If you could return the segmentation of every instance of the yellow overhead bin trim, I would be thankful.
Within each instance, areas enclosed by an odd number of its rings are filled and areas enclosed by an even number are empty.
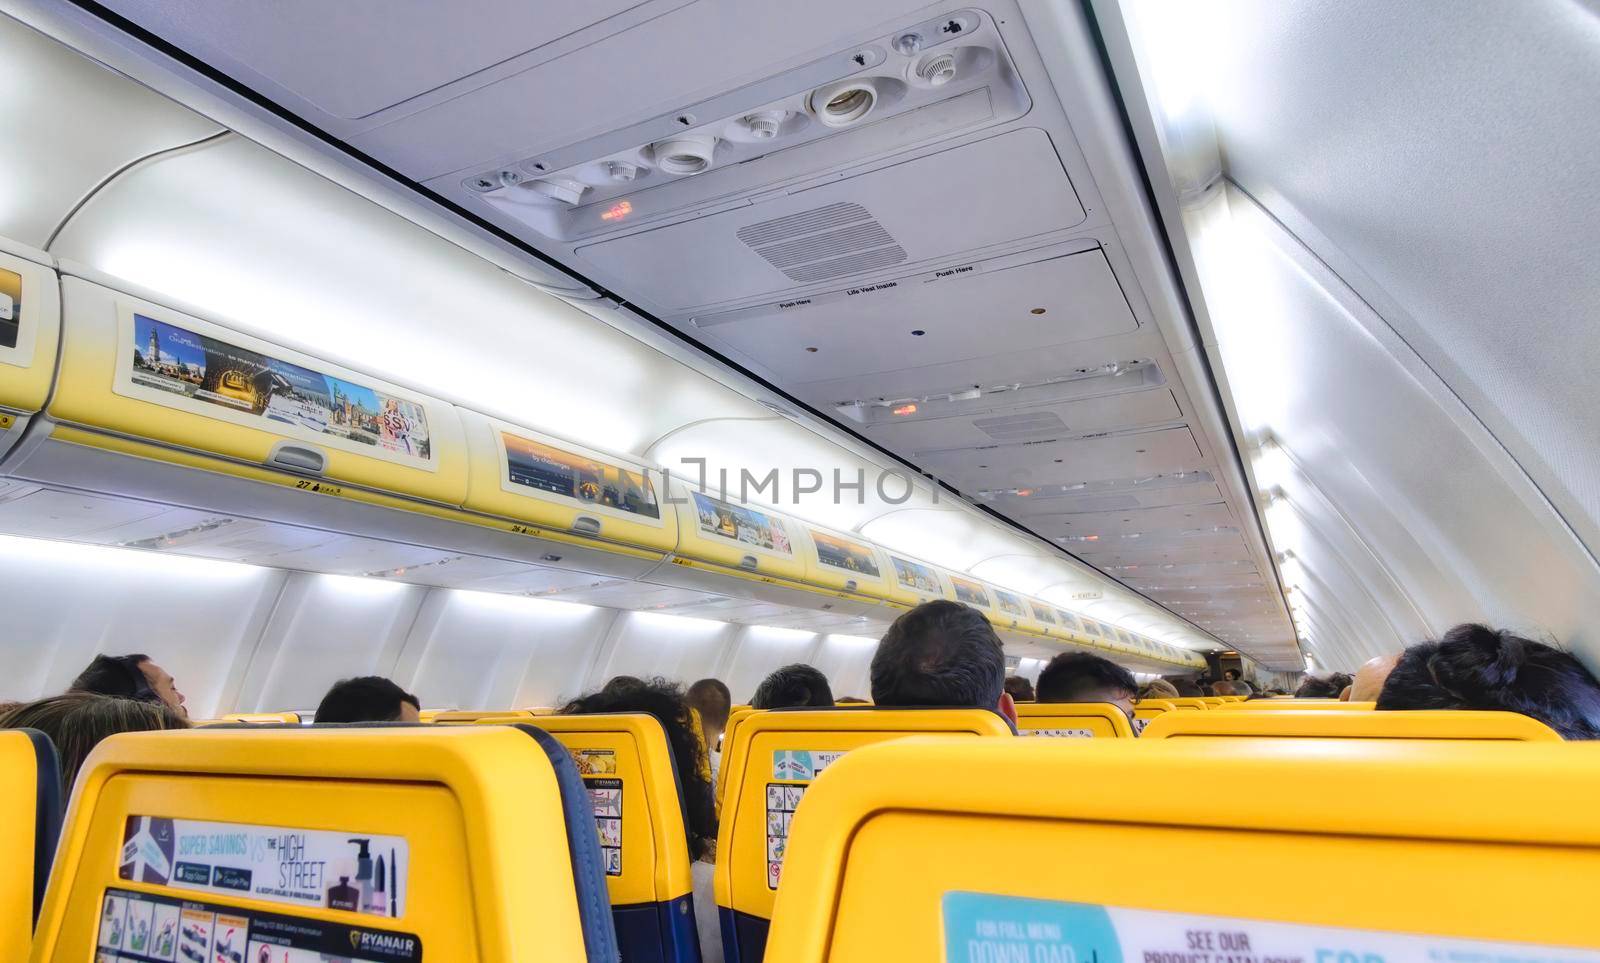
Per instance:
[[[58,278],[51,268],[0,251],[0,407],[27,414],[37,413],[43,408],[48,398],[53,377],[60,334],[60,294]],[[14,420],[5,415],[7,423],[0,428],[10,427]]]
[[[677,561],[705,562],[748,575],[761,575],[803,582],[806,566],[795,548],[793,529],[784,515],[764,506],[758,509],[721,499],[673,481],[669,490],[677,506],[678,536]]]
[[[803,523],[799,526],[803,531],[808,548],[805,557],[808,581],[832,590],[848,592],[878,600],[889,600],[895,597],[892,568],[878,548],[869,542]]]
[[[59,381],[47,411],[57,420],[140,438],[296,473],[309,483],[347,483],[459,507],[467,486],[467,453],[454,407],[408,390],[74,277],[63,280],[65,321]],[[321,459],[322,471],[303,466]]]
[[[465,509],[491,516],[502,517],[599,540],[639,546],[664,554],[674,549],[679,535],[674,506],[664,497],[661,472],[635,460],[606,453],[458,408],[471,458]]]

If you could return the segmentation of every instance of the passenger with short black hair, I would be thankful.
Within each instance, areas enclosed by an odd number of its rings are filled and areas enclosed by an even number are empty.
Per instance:
[[[1344,673],[1334,673],[1327,676],[1307,676],[1293,694],[1296,699],[1338,699],[1345,688],[1351,685],[1353,677]]]
[[[870,668],[873,701],[878,707],[923,706],[993,708],[1015,725],[1017,712],[1011,695],[1004,690],[1005,660],[1002,643],[985,616],[972,607],[949,600],[935,600],[921,604],[899,616],[881,639]]]
[[[1010,694],[1015,702],[1032,702],[1035,698],[1034,686],[1027,678],[1020,676],[1008,676],[1005,680],[1004,685],[1005,691]]]
[[[131,699],[146,702],[161,702],[183,718],[188,719],[184,696],[176,687],[174,678],[146,654],[138,653],[120,656],[96,655],[89,665],[71,684],[70,690]]]
[[[1057,655],[1045,666],[1038,679],[1036,690],[1039,703],[1110,703],[1122,710],[1131,722],[1134,718],[1133,701],[1139,689],[1137,682],[1128,670],[1105,658],[1086,652],[1069,652]]]
[[[104,739],[117,733],[190,728],[189,721],[161,699],[144,700],[102,695],[80,689],[30,703],[13,704],[0,712],[0,728],[33,728],[46,734],[55,746],[59,757],[64,791],[70,794],[77,775],[90,752]]]
[[[1458,709],[1510,711],[1526,715],[1551,727],[1567,740],[1600,740],[1600,683],[1573,655],[1551,646],[1479,624],[1462,624],[1451,629],[1438,640],[1407,647],[1388,676],[1375,703],[1378,710]]]
[[[420,702],[418,697],[406,691],[387,678],[376,676],[367,676],[341,680],[331,687],[318,706],[314,722],[321,723],[401,722],[415,723],[420,721]]]
[[[835,704],[830,685],[825,675],[813,666],[798,663],[781,667],[767,676],[758,687],[751,701],[751,706],[756,709],[772,709],[802,707],[830,707]]]
[[[716,757],[720,755],[720,745],[731,711],[731,693],[727,685],[715,678],[705,678],[692,683],[686,693],[687,700],[698,716],[705,748],[712,758],[711,766],[713,773],[716,768]]]
[[[1164,679],[1156,679],[1144,685],[1139,691],[1138,700],[1168,700],[1180,697],[1178,690],[1172,683]]]

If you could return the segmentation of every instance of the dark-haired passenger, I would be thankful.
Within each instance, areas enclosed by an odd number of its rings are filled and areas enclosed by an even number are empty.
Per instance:
[[[985,616],[972,607],[949,600],[935,600],[921,604],[899,616],[881,639],[870,666],[872,698],[877,707],[930,706],[995,709],[1015,726],[1017,716],[1012,695],[1004,690],[1005,662],[1002,643]]]
[[[758,687],[751,701],[752,709],[773,709],[803,707],[830,707],[835,704],[830,685],[825,675],[813,666],[798,663],[781,667],[767,676]]]
[[[1038,679],[1036,690],[1039,703],[1110,703],[1122,710],[1131,722],[1135,719],[1133,702],[1140,687],[1130,672],[1108,659],[1086,652],[1070,652],[1057,655],[1045,667]]]
[[[1205,695],[1204,691],[1193,678],[1180,678],[1172,681],[1173,686],[1177,691],[1179,698],[1199,698]]]
[[[414,722],[420,722],[420,700],[387,678],[376,676],[367,676],[341,680],[332,686],[319,705],[314,719],[315,723]]]
[[[119,656],[97,655],[72,683],[69,690],[164,704],[184,719],[188,718],[184,695],[176,687],[174,678],[147,655],[139,653]]]
[[[1377,710],[1454,709],[1497,710],[1521,713],[1548,725],[1567,740],[1600,739],[1600,683],[1573,655],[1552,646],[1478,624],[1463,624],[1450,629],[1437,641],[1413,645],[1402,652],[1376,698]]]
[[[1345,688],[1352,686],[1352,677],[1344,673],[1334,673],[1326,676],[1309,676],[1303,680],[1294,693],[1296,699],[1338,699]]]
[[[1004,685],[1005,691],[1011,695],[1014,702],[1031,702],[1035,700],[1035,693],[1033,685],[1027,678],[1020,676],[1008,676],[1005,680]]]
[[[600,691],[570,701],[559,710],[566,715],[625,713],[645,713],[657,718],[666,734],[683,797],[683,810],[694,884],[694,907],[702,957],[705,961],[722,959],[721,933],[713,889],[717,825],[715,798],[711,783],[706,776],[707,764],[703,756],[701,740],[688,699],[680,687],[662,678],[642,680],[626,676],[626,682],[619,684],[614,678]]]

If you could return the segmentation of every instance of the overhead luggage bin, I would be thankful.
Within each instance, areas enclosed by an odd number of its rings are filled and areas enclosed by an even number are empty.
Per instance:
[[[675,507],[679,543],[669,562],[650,574],[649,581],[719,594],[824,611],[847,618],[881,616],[882,601],[864,594],[838,591],[832,575],[827,583],[817,584],[808,577],[818,566],[808,563],[809,542],[802,523],[767,506],[752,506],[715,495],[679,478],[667,478],[668,499]]]
[[[955,596],[944,575],[935,566],[892,550],[884,549],[889,562],[892,581],[890,588],[890,600],[908,609],[924,602],[939,599],[955,600]]]
[[[882,549],[868,541],[803,522],[798,526],[803,534],[802,542],[805,551],[806,579],[813,584],[834,589],[849,596],[865,596],[877,600],[893,600],[896,594],[894,569]]]
[[[1377,742],[1354,752],[1328,752],[1325,745],[1235,739],[1200,752],[1173,743],[1120,740],[962,740],[927,737],[862,747],[834,763],[813,783],[792,828],[765,963],[985,960],[1069,961],[1266,960],[1341,961],[1512,960],[1578,963],[1600,959],[1600,927],[1592,908],[1600,839],[1591,814],[1600,802],[1600,746]],[[1201,887],[1182,873],[1118,873],[1105,870],[1131,852],[1159,853],[1171,866],[1196,865],[1227,852],[1227,883]],[[994,773],[1019,773],[1019,782],[997,792]]]
[[[678,507],[665,498],[662,472],[626,456],[603,452],[458,408],[471,459],[465,509],[508,520],[516,533],[574,544],[602,543],[620,550],[643,549],[640,557],[663,558],[678,543]]]
[[[672,498],[681,510],[677,512],[678,536],[677,556],[673,561],[680,566],[740,575],[746,578],[782,579],[796,583],[804,582],[806,567],[797,545],[796,526],[786,516],[767,507],[756,508],[716,496],[674,478],[668,483]]]
[[[46,412],[55,424],[51,439],[161,459],[169,452],[180,462],[207,455],[204,468],[313,492],[370,501],[369,493],[456,507],[462,503],[467,489],[467,453],[455,407],[404,388],[228,329],[220,325],[74,276],[62,278],[65,323],[58,385]]]
[[[0,459],[12,447],[32,417],[42,410],[49,396],[54,373],[61,328],[60,289],[48,255],[0,237]]]

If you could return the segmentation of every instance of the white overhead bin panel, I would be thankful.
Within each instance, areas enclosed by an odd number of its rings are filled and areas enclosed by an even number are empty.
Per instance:
[[[568,563],[583,564],[572,553],[602,553],[659,561],[678,545],[678,508],[664,498],[662,472],[627,456],[599,451],[461,408],[457,409],[472,460],[464,509],[504,520],[509,530],[528,537],[565,545]],[[598,571],[613,571],[615,566],[590,563],[584,567]]]
[[[810,582],[806,556],[811,543],[800,522],[764,505],[754,506],[717,496],[677,478],[667,478],[668,501],[674,506],[678,531],[677,549],[670,562],[649,577],[651,581],[738,597],[852,615],[879,616],[880,602],[859,594],[839,591],[835,585]]]
[[[809,582],[855,596],[863,596],[886,601],[894,597],[894,576],[892,567],[882,549],[867,541],[803,522],[798,525],[803,534],[802,543],[805,555],[806,577]]]
[[[935,599],[946,599],[955,600],[955,596],[944,574],[935,566],[895,551],[884,549],[894,581],[891,587],[891,601],[907,608]]]
[[[11,448],[32,416],[41,410],[48,399],[54,373],[60,330],[60,297],[57,279],[46,254],[0,238],[0,458]]]
[[[319,493],[344,495],[344,486],[455,508],[466,495],[467,453],[454,407],[392,384],[269,343],[197,317],[74,276],[63,280],[65,323],[59,382],[47,413],[58,426],[51,436],[82,445],[126,451],[130,441],[156,444],[136,450],[149,458],[168,450],[176,460],[192,462],[196,454],[216,459],[203,467]]]

